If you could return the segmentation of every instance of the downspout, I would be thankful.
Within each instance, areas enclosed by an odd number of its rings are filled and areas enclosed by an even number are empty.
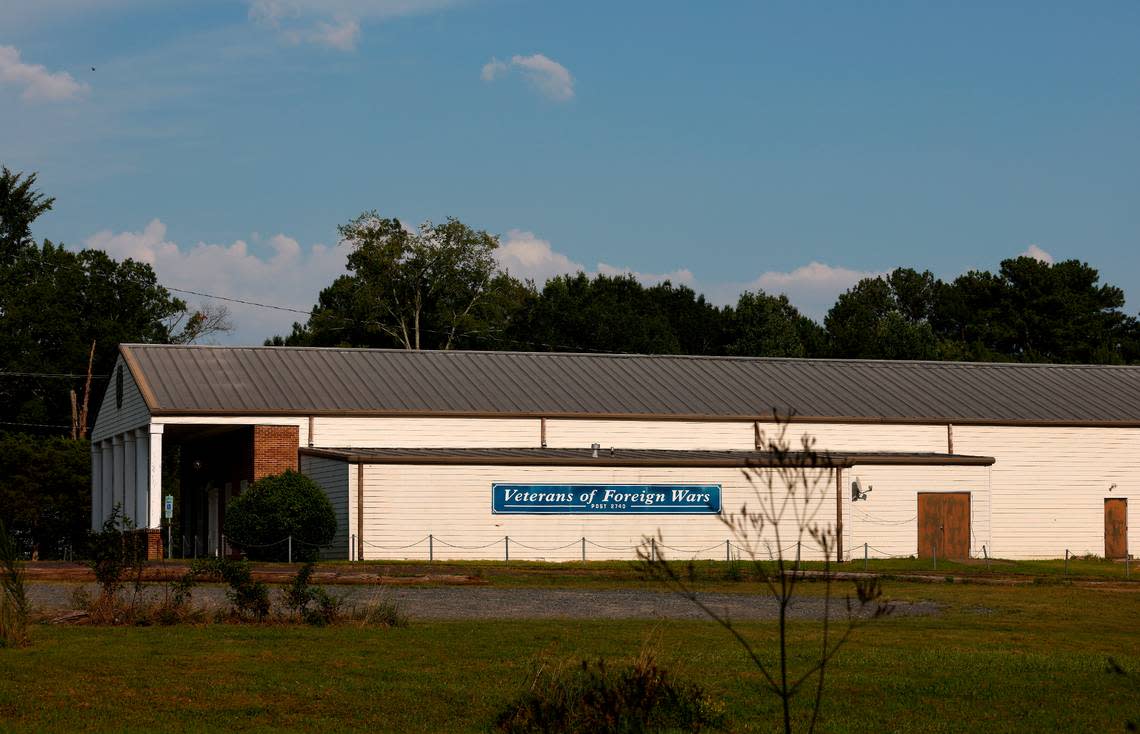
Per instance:
[[[363,550],[364,546],[363,535],[363,510],[364,488],[364,462],[357,463],[357,560],[363,560]]]
[[[836,468],[837,517],[836,522],[836,563],[842,563],[843,557],[843,493],[842,468],[838,466]]]

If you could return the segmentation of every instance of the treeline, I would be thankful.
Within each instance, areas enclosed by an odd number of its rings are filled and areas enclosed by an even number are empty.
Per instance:
[[[929,273],[901,267],[885,276],[865,279],[840,296],[820,324],[801,314],[784,295],[744,292],[733,306],[717,307],[690,288],[664,283],[645,287],[630,275],[590,277],[582,273],[554,277],[540,287],[498,270],[494,256],[497,239],[454,220],[409,231],[399,222],[368,211],[339,230],[349,247],[348,272],[322,291],[307,323],[295,323],[291,335],[269,339],[269,345],[608,352],[786,357],[998,361],[1119,364],[1140,362],[1140,324],[1124,311],[1123,290],[1100,282],[1098,270],[1076,260],[1051,264],[1027,256],[1004,260],[997,273],[972,271],[946,282]]]
[[[90,524],[90,447],[85,438],[97,412],[121,342],[187,342],[229,327],[225,308],[210,307],[193,309],[161,286],[149,265],[129,260],[118,262],[99,250],[73,251],[50,241],[37,242],[32,236],[32,223],[53,207],[54,199],[35,190],[36,174],[22,175],[0,165],[0,518],[21,548],[41,557],[57,557],[77,546]]]

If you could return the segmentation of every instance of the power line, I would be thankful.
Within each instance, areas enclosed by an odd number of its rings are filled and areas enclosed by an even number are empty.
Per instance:
[[[477,330],[468,330],[453,334],[457,337],[475,336],[495,342],[533,347],[538,346],[560,350],[609,354],[625,354],[614,350],[594,349],[582,346],[555,344],[543,342],[518,340],[494,335],[490,332]],[[169,291],[257,307],[312,316],[310,311],[272,304],[268,304],[168,286],[162,286]],[[373,320],[356,320],[343,316],[335,317],[348,325],[390,327],[393,325]],[[419,332],[440,335],[451,335],[451,331],[420,327]]]
[[[51,373],[29,372],[10,372],[0,371],[0,378],[7,377],[30,378],[48,378],[71,379],[87,379],[86,373]],[[91,379],[96,380],[102,380],[109,379],[110,375],[91,375]]]
[[[229,297],[220,296],[206,293],[167,286],[163,286],[169,291],[236,303],[265,308],[308,315],[310,311],[295,308],[257,302]]]
[[[0,421],[0,425],[9,426],[31,427],[50,428],[60,428],[69,429],[73,427],[71,425],[35,423],[13,422]]]

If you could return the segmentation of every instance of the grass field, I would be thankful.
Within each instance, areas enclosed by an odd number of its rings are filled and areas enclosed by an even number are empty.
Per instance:
[[[725,704],[731,731],[773,731],[777,723],[778,702],[758,689],[757,678],[740,651],[719,628],[705,622],[572,622],[542,621],[415,623],[405,629],[266,627],[223,625],[171,628],[36,627],[31,648],[0,651],[0,730],[270,730],[485,731],[497,711],[524,687],[534,666],[601,656],[613,661],[631,659],[648,645],[668,668],[700,683]],[[1124,731],[1127,719],[1140,723],[1140,592],[1131,584],[1089,589],[1054,583],[1012,587],[887,581],[885,590],[892,599],[937,601],[945,610],[938,616],[881,619],[860,631],[830,673],[821,732],[957,731]],[[775,625],[750,623],[743,628],[770,652]],[[810,644],[812,633],[804,628],[797,642]],[[1109,671],[1109,656],[1128,674]]]

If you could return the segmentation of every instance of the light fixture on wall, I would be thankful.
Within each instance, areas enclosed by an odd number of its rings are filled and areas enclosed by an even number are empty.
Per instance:
[[[1118,486],[1116,485],[1118,484],[1114,483],[1109,487],[1108,491],[1111,492]]]
[[[859,479],[855,479],[851,484],[851,502],[868,499],[867,495],[874,489],[871,485],[864,491]]]

